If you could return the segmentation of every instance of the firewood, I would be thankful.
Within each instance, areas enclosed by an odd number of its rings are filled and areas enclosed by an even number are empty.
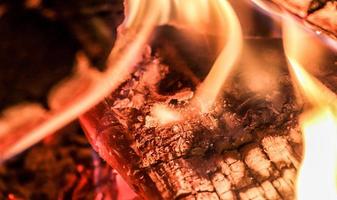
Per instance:
[[[334,0],[304,0],[306,1],[300,0],[267,0],[275,3],[281,7],[302,19],[308,26],[312,28],[316,31],[321,31],[326,34],[335,39],[337,39],[337,23],[336,19],[337,15],[337,2]]]
[[[155,117],[151,115],[151,108],[157,103],[176,109],[183,109],[188,103],[194,91],[187,86],[194,84],[193,80],[170,80],[165,77],[181,77],[181,73],[161,63],[159,58],[153,57],[148,55],[137,67],[131,78],[122,84],[120,88],[81,118],[84,129],[95,150],[114,168],[119,172],[140,196],[145,199],[293,199],[295,194],[296,173],[300,163],[302,154],[302,143],[301,134],[298,128],[297,117],[301,110],[301,106],[296,103],[288,73],[285,69],[278,78],[280,86],[278,90],[274,91],[276,96],[272,101],[266,96],[259,96],[240,85],[240,73],[234,77],[224,95],[212,112],[205,114],[201,114],[192,110],[189,117],[184,120],[165,125],[160,125]],[[159,86],[168,84],[180,86],[171,91],[171,95],[163,94]]]
[[[241,78],[238,74],[228,86],[225,93],[212,112],[203,115],[191,110],[191,116],[183,121],[163,126],[159,125],[155,117],[151,116],[151,108],[158,103],[177,109],[182,109],[188,104],[194,89],[200,81],[186,68],[180,71],[162,64],[159,58],[147,55],[132,76],[115,92],[81,118],[91,144],[110,165],[119,171],[140,196],[147,199],[283,199],[294,199],[295,179],[302,152],[301,134],[298,129],[297,118],[302,106],[296,104],[289,76],[285,71],[277,80],[281,87],[272,94],[275,98],[270,99],[270,95],[261,96],[241,86],[236,80]],[[104,29],[96,28],[97,17],[105,8],[86,9],[73,13],[71,7],[64,10],[65,4],[60,3],[57,7],[52,6],[46,16],[35,10],[19,10],[25,14],[33,12],[35,16],[46,23],[59,24],[61,19],[60,30],[64,30],[67,40],[62,40],[65,47],[52,49],[61,53],[62,61],[68,61],[64,66],[67,75],[71,71],[74,52],[83,48],[92,60],[100,63],[102,58],[97,57],[111,47],[110,43],[113,39],[104,35]],[[334,0],[304,11],[293,9],[291,11],[335,36],[336,31],[321,18],[320,10],[326,18],[324,9],[335,4]],[[5,108],[16,101],[29,100],[41,100],[50,88],[43,88],[36,96],[30,97],[37,91],[28,91],[26,96],[13,96],[1,107]],[[67,31],[64,24],[70,28],[83,47],[79,48]],[[4,12],[0,19],[6,26],[9,17],[18,17],[9,12]],[[51,9],[59,18],[55,21],[45,19]],[[5,89],[0,98],[5,97],[8,91],[7,84],[1,83],[0,87]],[[51,61],[46,59],[38,66],[42,68]],[[171,62],[183,66],[188,65],[189,62]],[[98,54],[92,43],[100,44]],[[53,79],[52,84],[62,79],[65,75]],[[11,56],[0,52],[5,61]],[[2,29],[7,37],[15,37],[7,32]],[[16,72],[12,81],[18,81]],[[337,83],[332,81],[330,87],[335,87]],[[174,53],[165,55],[174,57],[178,55]],[[36,88],[29,85],[23,88]],[[80,18],[82,23],[75,24]],[[62,56],[65,52],[69,59]],[[336,81],[335,75],[329,75]],[[29,83],[22,81],[18,85]],[[114,36],[114,29],[109,36]],[[20,62],[31,63],[25,61],[21,58]],[[93,32],[86,32],[92,28]],[[67,44],[74,48],[69,49]],[[67,54],[64,50],[71,51]],[[38,85],[46,85],[39,82]],[[54,25],[50,32],[55,29]]]

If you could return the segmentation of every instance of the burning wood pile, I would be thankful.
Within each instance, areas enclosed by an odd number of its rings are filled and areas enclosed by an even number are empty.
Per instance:
[[[34,140],[25,131],[22,141],[27,141],[18,146],[12,139],[0,144],[0,156],[13,155],[49,131],[70,120],[78,113],[81,125],[93,149],[112,167],[119,173],[140,198],[151,199],[336,199],[337,125],[337,75],[336,60],[337,6],[335,1],[299,1],[291,0],[253,1],[254,5],[273,13],[272,17],[281,16],[282,37],[247,37],[239,18],[229,2],[220,0],[152,1],[130,1],[125,2],[126,18],[118,30],[118,36],[111,53],[106,62],[107,67],[103,74],[90,68],[84,56],[77,57],[79,73],[91,74],[64,85],[66,89],[60,89],[50,97],[51,109],[60,108],[60,114],[49,120],[53,122],[48,131],[33,128]],[[84,84],[89,80],[89,87],[79,87],[85,91],[73,99],[71,94],[75,86]],[[93,55],[93,48],[86,38],[81,36],[86,55]],[[113,194],[119,189],[111,185],[112,194],[105,198],[117,199]],[[75,184],[68,191],[68,198],[70,193],[79,186]],[[110,190],[104,188],[104,194]],[[9,134],[4,133],[6,140]]]
[[[39,199],[43,200],[48,199],[94,199],[101,196],[107,199],[117,199],[121,187],[121,183],[117,181],[119,175],[115,172],[96,155],[88,143],[78,124],[74,124],[63,130],[63,131],[45,139],[37,145],[31,148],[18,157],[7,162],[0,167],[0,199]]]

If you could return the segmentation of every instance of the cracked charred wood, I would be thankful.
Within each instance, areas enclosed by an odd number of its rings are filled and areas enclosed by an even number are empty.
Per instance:
[[[251,88],[249,84],[242,84],[244,74],[237,72],[229,82],[222,99],[218,102],[213,111],[203,114],[191,110],[189,118],[166,125],[160,125],[151,112],[153,105],[159,103],[176,109],[180,109],[187,105],[193,94],[193,80],[187,78],[178,71],[161,63],[160,59],[156,57],[146,56],[129,79],[122,84],[112,95],[108,97],[100,104],[81,117],[81,121],[88,138],[94,148],[112,167],[116,169],[142,198],[147,199],[294,199],[296,176],[302,155],[302,139],[297,120],[302,108],[296,102],[284,58],[270,59],[271,54],[275,56],[282,54],[276,51],[264,56],[259,50],[259,57],[273,62],[280,62],[274,67],[284,66],[275,80],[278,87],[265,95],[261,94],[257,95]],[[162,88],[170,84],[171,92]],[[184,78],[170,79],[166,77],[182,77]],[[246,60],[246,66],[251,63]],[[281,43],[277,41],[279,48]]]
[[[333,0],[304,0],[306,1],[300,0],[267,0],[275,3],[285,9],[296,15],[305,21],[309,26],[313,26],[314,30],[322,31],[330,36],[335,39],[337,39],[337,20],[336,22],[337,14],[337,1]]]

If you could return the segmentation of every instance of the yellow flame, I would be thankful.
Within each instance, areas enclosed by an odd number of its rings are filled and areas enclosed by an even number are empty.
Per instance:
[[[320,51],[312,42],[309,34],[299,26],[291,19],[286,19],[283,24],[284,42],[285,51],[289,62],[289,67],[294,79],[294,82],[298,87],[299,92],[312,107],[313,105],[313,111],[307,113],[302,115],[300,122],[303,134],[304,152],[304,158],[299,172],[297,184],[297,199],[301,200],[316,199],[337,199],[337,189],[336,185],[337,181],[337,167],[337,99],[335,94],[303,68],[299,61],[307,60],[312,61],[308,52],[313,50]]]
[[[336,103],[336,99],[335,94],[318,80],[312,76],[303,68],[301,66],[298,62],[293,59],[288,57],[292,72],[296,79],[297,84],[300,85],[300,91],[303,96],[305,96],[306,100],[307,101],[312,105],[316,106],[320,105],[324,106],[324,105]]]
[[[125,27],[134,27],[140,24],[148,23],[144,17],[148,15],[148,19],[155,21],[155,25],[160,25],[169,24],[181,29],[188,30],[190,34],[194,31],[203,34],[209,34],[219,36],[218,42],[222,49],[211,70],[205,80],[198,88],[192,100],[192,106],[203,112],[208,112],[212,107],[222,90],[224,84],[231,70],[241,51],[243,38],[240,23],[235,13],[230,4],[225,0],[174,0],[168,0],[164,1],[154,0],[133,1],[129,0],[127,3],[127,19],[125,23]],[[181,115],[176,112],[170,111],[170,115],[163,115],[160,120],[167,121],[171,121],[172,114]],[[160,110],[165,111],[159,113],[168,113],[169,108],[161,108]],[[169,118],[166,120],[161,119],[165,116]],[[157,11],[153,12],[155,8]],[[226,42],[224,42],[226,37]]]
[[[228,31],[227,42],[220,54],[213,65],[211,70],[204,81],[199,87],[193,100],[192,103],[199,107],[201,112],[208,112],[212,107],[214,103],[218,98],[218,95],[221,94],[224,82],[226,81],[233,67],[241,52],[243,40],[242,32],[241,28],[240,23],[236,14],[230,5],[227,1],[218,1],[219,5],[217,5],[223,20],[220,20],[221,24],[219,24],[220,30],[224,31],[226,30]],[[229,27],[224,28],[225,24]]]
[[[158,4],[158,9],[161,9],[161,15],[158,20],[158,25],[167,23],[175,26],[179,28],[183,28],[198,31],[202,33],[211,33],[218,36],[226,36],[227,40],[226,44],[223,48],[219,56],[216,60],[211,70],[205,80],[197,90],[192,102],[195,107],[199,108],[201,112],[208,112],[211,108],[221,92],[223,85],[227,78],[231,70],[241,51],[243,38],[240,23],[235,13],[230,4],[224,0],[188,0],[180,1],[182,0],[161,1],[156,0],[152,1],[148,1],[154,4]],[[130,3],[135,3],[131,6],[132,8],[139,7],[137,8],[144,7],[138,1],[130,1]],[[223,38],[218,42],[222,44],[224,39]],[[133,12],[130,16],[135,16]],[[132,17],[130,18],[134,19],[137,17]],[[159,4],[163,4],[160,7]]]
[[[333,200],[337,199],[336,183],[337,145],[337,118],[336,114],[332,112],[331,108],[326,107],[324,108],[319,108],[317,111],[311,112],[301,119],[302,128],[304,140],[304,147],[305,149],[304,156],[298,177],[298,184],[297,199],[302,200],[316,199]]]
[[[195,98],[211,105],[215,99],[235,60],[240,49],[242,36],[240,26],[235,14],[227,1],[223,0],[135,0],[126,0],[126,19],[120,29],[120,33],[113,49],[108,59],[108,69],[102,74],[98,73],[92,78],[90,86],[77,98],[71,101],[64,109],[51,112],[49,118],[30,130],[25,131],[20,139],[3,147],[0,146],[0,162],[22,151],[76,118],[113,91],[131,74],[137,61],[140,57],[143,49],[154,30],[157,25],[170,24],[180,27],[202,32],[216,32],[223,35],[227,32],[229,32],[227,45],[216,62],[212,70],[203,85],[198,90]],[[225,31],[224,27],[229,27],[229,31]],[[11,135],[10,131],[6,136]]]

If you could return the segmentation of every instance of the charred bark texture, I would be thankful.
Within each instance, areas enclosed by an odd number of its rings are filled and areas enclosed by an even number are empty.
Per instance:
[[[155,118],[151,114],[151,107],[155,104],[160,103],[175,108],[181,108],[188,103],[194,92],[185,85],[193,85],[193,81],[162,64],[157,58],[146,57],[138,66],[137,71],[123,85],[102,103],[86,114],[81,119],[88,137],[95,149],[111,166],[118,170],[140,196],[146,199],[294,199],[296,174],[301,158],[302,147],[301,134],[297,126],[297,116],[301,109],[296,103],[287,71],[283,71],[278,79],[280,87],[275,93],[264,96],[257,95],[240,84],[240,74],[234,77],[223,98],[212,112],[201,115],[194,111],[190,111],[190,117],[183,121],[169,125],[159,126]],[[163,95],[158,86],[169,85],[177,90],[171,91],[171,95]],[[166,77],[185,77],[172,79]]]
[[[306,22],[305,23],[313,28],[318,31],[322,31],[330,36],[335,39],[337,39],[337,24],[336,20],[337,14],[337,1],[333,0],[267,0],[275,3],[285,9],[296,15]]]

